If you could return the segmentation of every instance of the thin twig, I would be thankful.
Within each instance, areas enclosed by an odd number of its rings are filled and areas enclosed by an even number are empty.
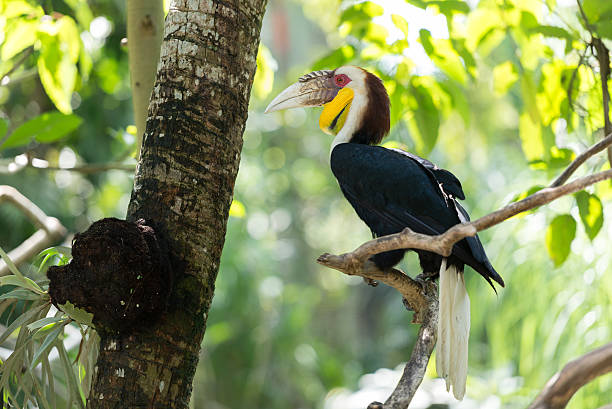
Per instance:
[[[136,165],[119,163],[106,163],[102,164],[88,164],[84,165],[65,168],[59,167],[50,166],[46,167],[35,167],[30,165],[30,167],[41,170],[55,171],[59,171],[61,170],[65,171],[76,172],[84,174],[89,174],[102,172],[112,170],[119,170],[123,171],[134,172],[136,168]]]
[[[582,165],[587,159],[596,154],[611,146],[612,144],[612,132],[605,137],[605,138],[582,153],[578,155],[570,165],[563,171],[561,175],[550,184],[550,187],[556,187],[560,186],[566,182],[572,174],[576,171],[578,167]]]
[[[601,39],[597,37],[593,31],[593,27],[589,21],[583,8],[580,0],[577,0],[577,4],[581,15],[584,21],[585,26],[591,35],[591,42],[590,44],[596,51],[595,55],[599,64],[599,69],[602,91],[604,118],[604,132],[606,136],[612,133],[612,124],[609,117],[609,105],[610,97],[608,85],[608,79],[610,76],[610,60],[609,51]],[[607,155],[610,164],[612,167],[612,147],[608,147]]]
[[[75,172],[85,174],[90,174],[103,172],[111,170],[117,170],[129,172],[134,172],[136,168],[135,164],[116,163],[116,162],[96,164],[87,164],[71,167],[45,166],[38,166],[33,164],[30,157],[26,163],[20,164],[13,162],[6,167],[4,172],[0,170],[0,173],[16,173],[26,168],[28,168],[46,171],[64,171]]]
[[[570,362],[559,372],[552,377],[542,391],[528,409],[560,409],[565,408],[570,399],[580,388],[596,378],[607,373],[612,372],[612,343],[609,343]]]
[[[34,50],[34,46],[30,46],[23,51],[21,56],[7,72],[1,76],[0,77],[0,85],[4,85],[8,84],[8,82],[5,84],[3,79],[9,76],[18,68],[23,64],[28,57],[32,54]]]
[[[594,37],[593,36],[592,43],[596,51],[596,55],[599,65],[599,71],[602,90],[604,121],[604,131],[606,135],[610,134],[612,131],[612,123],[610,122],[609,111],[609,105],[610,97],[608,85],[608,80],[610,76],[610,59],[609,50],[600,38]],[[608,159],[611,166],[612,166],[612,148],[608,147]]]
[[[53,217],[49,217],[38,207],[13,187],[4,185],[6,186],[0,186],[0,203],[4,201],[8,201],[12,203],[35,225],[40,229],[17,247],[8,253],[9,257],[17,265],[22,263],[31,258],[42,250],[66,235],[66,229],[59,220]],[[0,259],[0,277],[9,273],[8,267],[4,261]]]
[[[574,82],[576,80],[579,69],[582,65],[583,64],[586,57],[586,54],[588,50],[588,46],[587,48],[586,46],[583,52],[580,56],[579,62],[578,63],[575,69],[573,70],[572,75],[569,82],[567,91],[568,101],[568,105],[571,110],[574,110],[573,105],[572,99]]]

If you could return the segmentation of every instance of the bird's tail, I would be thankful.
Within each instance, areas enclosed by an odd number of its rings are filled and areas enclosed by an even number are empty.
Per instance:
[[[440,269],[439,288],[439,315],[436,360],[436,369],[439,376],[445,379],[448,392],[452,385],[454,398],[460,400],[464,397],[466,385],[468,357],[468,342],[470,323],[470,303],[464,280],[463,271],[452,265],[447,267],[447,259],[443,258]]]

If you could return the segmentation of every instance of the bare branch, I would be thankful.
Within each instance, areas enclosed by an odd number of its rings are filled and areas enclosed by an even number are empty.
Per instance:
[[[16,159],[7,165],[2,166],[0,173],[16,173],[26,168],[48,171],[67,171],[85,174],[91,174],[109,171],[110,170],[119,170],[129,172],[134,172],[136,168],[136,165],[117,162],[94,164],[87,164],[70,167],[49,166],[47,161],[29,157],[21,162]],[[26,156],[24,155],[19,155],[18,157]]]
[[[610,76],[610,59],[609,50],[601,39],[593,36],[592,41],[593,46],[596,51],[596,55],[599,65],[599,71],[602,90],[604,121],[604,130],[606,135],[612,133],[612,124],[609,115],[609,109],[610,95],[608,85],[608,80]],[[612,148],[609,147],[607,152],[610,165],[612,166]]]
[[[401,379],[393,392],[382,407],[382,409],[404,409],[408,407],[424,377],[429,360],[437,340],[438,312],[437,290],[431,281],[427,291],[430,294],[424,321],[420,328],[415,346],[413,348],[410,359],[405,366]],[[368,409],[376,409],[381,408],[377,402],[374,402],[368,406]]]
[[[33,222],[40,229],[22,243],[16,248],[8,253],[13,262],[18,265],[31,258],[50,245],[66,235],[66,230],[59,220],[53,217],[49,217],[39,208],[33,203],[14,188],[10,186],[0,186],[0,202],[9,201]],[[8,274],[9,270],[4,261],[0,259],[0,276]]]
[[[570,362],[559,372],[552,377],[543,390],[529,407],[528,409],[560,409],[565,408],[570,399],[580,388],[601,375],[612,372],[612,343],[609,343]],[[608,404],[605,408],[612,406]]]
[[[137,166],[132,164],[118,163],[104,163],[102,164],[88,164],[66,168],[49,166],[47,167],[36,167],[29,165],[33,168],[42,170],[57,171],[61,170],[80,173],[85,174],[90,174],[103,172],[111,170],[118,170],[130,172],[134,172]]]
[[[592,156],[602,151],[608,147],[612,146],[612,132],[605,137],[605,138],[582,153],[578,155],[570,165],[564,170],[560,176],[551,183],[550,187],[556,187],[560,186],[565,183],[574,172],[588,159]]]

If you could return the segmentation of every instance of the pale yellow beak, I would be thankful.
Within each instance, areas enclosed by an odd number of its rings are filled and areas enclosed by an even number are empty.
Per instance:
[[[271,101],[265,111],[267,113],[290,108],[320,106],[332,100],[337,94],[340,88],[335,85],[333,79],[333,71],[315,71],[301,77],[298,82],[293,84],[284,90]]]

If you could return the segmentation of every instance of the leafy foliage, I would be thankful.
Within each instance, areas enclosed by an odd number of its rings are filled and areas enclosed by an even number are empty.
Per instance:
[[[52,312],[52,306],[46,288],[49,280],[43,279],[36,282],[21,273],[0,247],[0,256],[7,264],[13,274],[0,277],[0,285],[1,289],[12,288],[0,295],[0,318],[6,326],[0,334],[0,345],[8,341],[13,341],[13,351],[4,361],[0,367],[0,388],[4,405],[11,405],[15,407],[29,407],[30,402],[42,408],[56,408],[58,400],[65,401],[67,407],[85,408],[84,398],[88,393],[97,352],[96,347],[99,338],[91,328],[73,327],[80,329],[82,338],[78,356],[80,365],[76,369],[83,369],[85,376],[77,378],[74,365],[70,360],[64,344],[67,339],[66,329],[71,327],[72,322],[78,319],[79,315],[56,310]],[[60,251],[52,248],[44,251],[39,257],[42,261],[41,268],[50,258],[60,255]],[[67,394],[60,393],[56,388],[56,384],[61,385]],[[64,377],[59,374],[59,367],[63,367]],[[66,260],[61,255],[58,260]]]
[[[360,245],[370,235],[343,200],[328,167],[329,139],[316,128],[316,111],[293,110],[264,116],[262,112],[272,95],[311,69],[328,69],[347,64],[364,65],[383,78],[391,97],[393,130],[385,144],[425,155],[460,178],[467,196],[466,207],[475,218],[545,187],[581,150],[600,139],[604,122],[601,78],[589,31],[605,40],[610,38],[607,0],[582,0],[588,24],[575,4],[561,6],[554,0],[459,1],[453,0],[410,0],[405,2],[307,0],[271,3],[264,29],[240,166],[216,294],[208,319],[204,353],[194,383],[193,408],[220,406],[311,407],[335,408],[332,402],[341,387],[356,386],[360,375],[404,361],[415,334],[398,295],[382,287],[371,288],[318,267],[313,261],[321,252],[342,252]],[[101,216],[124,216],[133,182],[129,173],[114,171],[92,176],[18,165],[32,158],[43,160],[50,166],[69,167],[80,164],[124,161],[134,150],[126,51],[119,46],[125,34],[125,2],[70,0],[45,1],[5,0],[0,6],[0,181],[13,185],[73,231],[81,231]],[[491,398],[510,408],[524,407],[550,376],[566,362],[610,339],[612,286],[604,277],[611,265],[609,217],[612,184],[606,184],[513,219],[480,235],[494,265],[508,284],[495,298],[469,270],[466,277],[473,306],[468,394],[481,403]],[[78,404],[81,393],[63,393],[65,386],[79,384],[87,392],[97,349],[95,332],[87,331],[80,348],[78,372],[67,370],[79,351],[61,344],[77,324],[70,323],[46,344],[35,370],[50,407],[64,407],[70,399]],[[18,323],[3,342],[8,343],[39,333],[27,355],[29,369],[42,343],[67,320],[63,311]],[[0,293],[3,325],[10,326],[41,297],[26,279]],[[35,230],[22,216],[0,205],[0,246],[16,247]],[[593,381],[570,402],[571,408],[598,407],[608,403],[609,380]],[[66,248],[47,251],[32,265],[43,274],[46,265],[68,262]],[[585,164],[583,172],[606,169],[602,155]],[[420,271],[414,257],[408,256],[402,268],[410,274]],[[44,291],[44,280],[32,281]],[[240,376],[240,385],[226,383]]]

